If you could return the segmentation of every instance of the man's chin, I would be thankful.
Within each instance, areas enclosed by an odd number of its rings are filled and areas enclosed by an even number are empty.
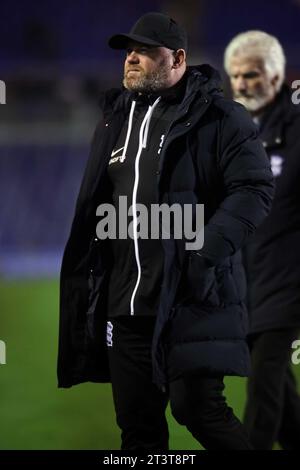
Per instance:
[[[124,80],[123,83],[123,85],[127,90],[132,91],[134,90],[134,85],[130,82],[128,80]]]
[[[235,101],[243,105],[250,113],[254,113],[259,111],[265,107],[268,103],[268,99],[266,98],[257,99],[251,98],[237,97],[239,98],[234,98]]]
[[[136,80],[124,80],[123,83],[124,87],[128,90],[133,92],[144,93],[151,93],[153,92],[152,88],[148,85],[143,84]]]
[[[125,78],[123,81],[123,83],[124,87],[130,91],[137,91],[137,92],[141,91],[141,84],[137,80]]]

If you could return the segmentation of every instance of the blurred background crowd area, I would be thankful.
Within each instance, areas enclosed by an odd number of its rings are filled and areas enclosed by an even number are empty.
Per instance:
[[[248,29],[262,29],[278,37],[284,47],[288,61],[287,74],[288,83],[300,78],[300,0],[252,0],[247,2],[210,0],[135,0],[105,2],[100,0],[24,0],[1,1],[0,22],[0,79],[6,83],[6,105],[0,105],[0,276],[5,278],[30,276],[57,276],[59,269],[62,251],[68,235],[81,176],[88,154],[89,143],[97,121],[99,93],[107,88],[121,86],[124,52],[110,50],[107,44],[108,37],[117,32],[127,32],[139,16],[148,11],[160,11],[170,15],[187,29],[189,37],[189,64],[209,63],[219,69],[224,79],[225,90],[228,94],[228,87],[223,68],[223,55],[225,47],[233,36]]]

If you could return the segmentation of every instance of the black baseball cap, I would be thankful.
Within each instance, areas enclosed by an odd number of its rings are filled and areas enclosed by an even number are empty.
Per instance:
[[[129,40],[135,41],[146,45],[159,47],[160,46],[166,47],[173,50],[182,49],[187,50],[187,35],[185,30],[181,27],[172,19],[166,15],[155,12],[150,12],[139,18],[128,34],[124,33],[114,35],[110,38],[108,43],[111,48],[116,49],[126,49]]]

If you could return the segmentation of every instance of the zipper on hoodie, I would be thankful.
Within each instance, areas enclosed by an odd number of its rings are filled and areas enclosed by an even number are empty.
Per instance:
[[[151,107],[150,105],[142,122],[139,133],[139,145],[135,160],[135,174],[132,198],[133,229],[133,233],[134,249],[138,272],[137,280],[130,300],[130,315],[134,315],[134,301],[141,279],[141,266],[137,233],[137,210],[136,206],[137,202],[137,193],[139,182],[139,163],[142,152],[146,147],[147,145],[148,136],[151,119],[154,109],[160,100],[159,96]],[[133,100],[131,109],[127,134],[121,162],[124,161],[126,157],[126,152],[132,127],[133,114],[134,114],[135,101]]]

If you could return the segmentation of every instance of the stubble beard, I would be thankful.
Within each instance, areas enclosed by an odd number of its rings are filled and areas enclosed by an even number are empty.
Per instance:
[[[164,89],[168,88],[169,78],[169,69],[166,64],[161,64],[157,71],[146,74],[143,70],[140,71],[140,75],[136,78],[127,76],[125,71],[123,82],[124,87],[129,90],[138,92],[143,93],[154,93]]]
[[[234,100],[239,103],[243,105],[250,113],[254,113],[262,109],[273,100],[273,96],[267,88],[258,93],[254,96],[247,96],[239,95],[234,97]]]

